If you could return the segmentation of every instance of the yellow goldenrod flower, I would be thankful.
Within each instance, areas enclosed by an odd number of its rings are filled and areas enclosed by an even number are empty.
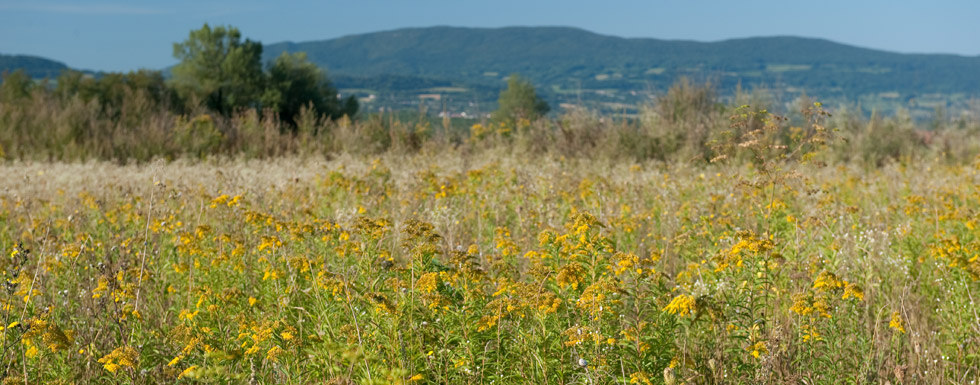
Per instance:
[[[754,358],[758,358],[762,355],[768,354],[768,350],[765,341],[758,341],[747,349]]]
[[[904,322],[899,312],[895,311],[891,314],[891,318],[889,323],[889,327],[902,334],[906,333],[906,330],[904,326]]]
[[[197,373],[199,367],[196,365],[191,365],[191,366],[182,371],[178,376],[178,380],[179,379],[186,377],[190,378],[194,378],[196,373]]]
[[[98,360],[98,363],[103,364],[104,369],[114,374],[121,368],[134,368],[139,357],[138,353],[134,348],[127,346],[117,348],[110,353],[104,356]]]
[[[174,366],[182,360],[184,356],[182,355],[178,355],[170,361],[167,365],[167,366],[172,367]]]
[[[864,294],[862,289],[856,285],[851,283],[846,283],[843,294],[842,299],[847,299],[853,297],[859,300],[864,300]]]
[[[675,297],[663,310],[671,314],[676,314],[683,317],[693,312],[696,312],[696,302],[695,298],[689,295],[682,294]]]
[[[280,356],[285,352],[281,348],[277,346],[274,346],[267,351],[266,360],[270,361],[271,362],[278,362],[279,356]]]

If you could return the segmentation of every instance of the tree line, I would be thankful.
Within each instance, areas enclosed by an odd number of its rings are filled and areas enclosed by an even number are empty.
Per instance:
[[[94,76],[76,71],[65,71],[53,81],[36,81],[22,71],[6,74],[0,87],[0,159],[66,160],[107,159],[121,162],[216,156],[263,158],[290,155],[440,151],[452,147],[469,152],[498,148],[530,154],[548,153],[570,157],[627,157],[638,160],[677,161],[711,161],[718,143],[725,143],[732,130],[730,119],[748,105],[761,111],[781,109],[763,94],[737,94],[731,102],[722,102],[711,84],[694,84],[682,79],[662,96],[640,107],[637,116],[605,117],[583,108],[566,108],[554,114],[529,81],[513,74],[499,96],[498,107],[487,120],[463,121],[467,127],[459,126],[446,115],[441,122],[424,113],[407,118],[398,114],[357,114],[358,105],[355,97],[340,98],[323,71],[299,53],[282,55],[266,65],[261,62],[262,44],[243,38],[237,28],[202,26],[174,45],[174,55],[179,61],[167,77],[163,71],[143,70]],[[870,120],[843,106],[836,111],[831,125],[842,139],[831,151],[841,160],[856,159],[875,166],[925,155],[956,161],[972,159],[980,152],[980,121],[977,114],[939,120],[929,129],[918,126],[908,114],[885,118],[874,114]],[[791,111],[782,137],[791,138],[805,120]],[[800,99],[801,112],[813,104]]]
[[[340,97],[323,70],[307,59],[305,53],[284,53],[265,65],[262,61],[263,44],[243,37],[239,29],[229,26],[212,27],[206,24],[172,47],[178,63],[167,71],[145,70],[93,74],[67,69],[53,79],[36,80],[23,70],[4,74],[0,86],[0,159],[47,159],[52,160],[111,159],[123,162],[164,158],[220,156],[269,157],[294,153],[368,152],[385,151],[390,148],[416,150],[433,135],[425,118],[400,121],[395,114],[358,116],[359,105],[355,96]],[[500,92],[499,109],[493,113],[486,131],[508,133],[517,128],[525,128],[550,110],[528,81],[516,75],[509,78],[508,87]],[[441,139],[461,144],[468,130],[454,126],[447,116],[442,123]]]
[[[124,119],[125,99],[137,93],[154,108],[164,108],[175,114],[209,113],[225,117],[247,109],[253,109],[263,114],[272,114],[282,122],[284,127],[295,129],[300,112],[306,108],[320,117],[332,120],[345,116],[354,117],[359,109],[356,97],[351,96],[341,99],[322,69],[307,60],[305,53],[285,53],[266,65],[261,61],[262,43],[244,38],[237,28],[229,26],[210,27],[207,23],[201,28],[190,32],[187,39],[173,45],[173,56],[180,62],[171,69],[169,78],[161,71],[143,69],[126,73],[106,73],[93,76],[73,69],[64,71],[53,81],[34,82],[27,74],[20,70],[4,75],[0,91],[0,99],[9,101],[28,97],[37,87],[50,92],[62,99],[78,98],[84,102],[97,101],[104,119]]]

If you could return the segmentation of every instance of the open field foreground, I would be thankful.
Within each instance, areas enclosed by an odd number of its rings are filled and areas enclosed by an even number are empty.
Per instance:
[[[926,160],[868,169],[854,165],[785,164],[758,168],[745,161],[698,166],[522,157],[502,152],[473,157],[450,152],[437,155],[388,155],[377,158],[343,156],[329,161],[286,159],[258,161],[152,162],[144,165],[19,163],[0,164],[0,269],[6,284],[2,294],[2,384],[88,383],[499,384],[801,384],[975,384],[980,372],[980,161],[958,165]]]

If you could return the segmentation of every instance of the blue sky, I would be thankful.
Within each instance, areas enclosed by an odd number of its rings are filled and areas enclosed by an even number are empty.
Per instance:
[[[199,28],[203,23],[235,25],[248,37],[266,43],[316,40],[394,28],[440,25],[490,27],[522,25],[573,26],[608,35],[710,41],[741,37],[787,35],[824,38],[853,45],[910,53],[950,53],[974,56],[980,54],[980,1],[825,0],[821,1],[774,0],[720,1],[697,0],[595,1],[570,0],[556,1],[518,0],[475,1],[467,0],[367,0],[262,2],[249,0],[191,1],[67,1],[18,1],[0,0],[0,53],[38,55],[62,61],[75,68],[122,71],[144,68],[160,68],[173,64],[172,43],[183,40],[191,29]]]

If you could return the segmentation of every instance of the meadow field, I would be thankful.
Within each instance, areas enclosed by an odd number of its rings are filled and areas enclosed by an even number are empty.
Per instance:
[[[81,383],[572,384],[974,384],[980,376],[980,280],[980,161],[948,162],[928,157],[876,167],[788,159],[723,161],[704,164],[577,158],[496,149],[476,155],[452,150],[371,156],[287,157],[259,160],[177,160],[125,165],[99,161],[65,163],[13,161],[0,165],[0,265],[6,286],[1,298],[3,384]]]
[[[172,111],[149,102],[145,92],[122,89],[117,99],[90,99],[36,87],[0,101],[0,265],[5,290],[0,295],[0,376],[3,384],[175,383],[324,384],[976,384],[980,373],[980,234],[980,111],[923,125],[906,115],[864,117],[841,105],[831,114],[820,104],[801,99],[782,116],[770,112],[765,98],[741,93],[732,105],[719,102],[711,87],[682,81],[635,116],[604,116],[578,108],[529,119],[520,109],[479,122],[388,114],[331,119],[304,108],[292,123],[258,109]]]

